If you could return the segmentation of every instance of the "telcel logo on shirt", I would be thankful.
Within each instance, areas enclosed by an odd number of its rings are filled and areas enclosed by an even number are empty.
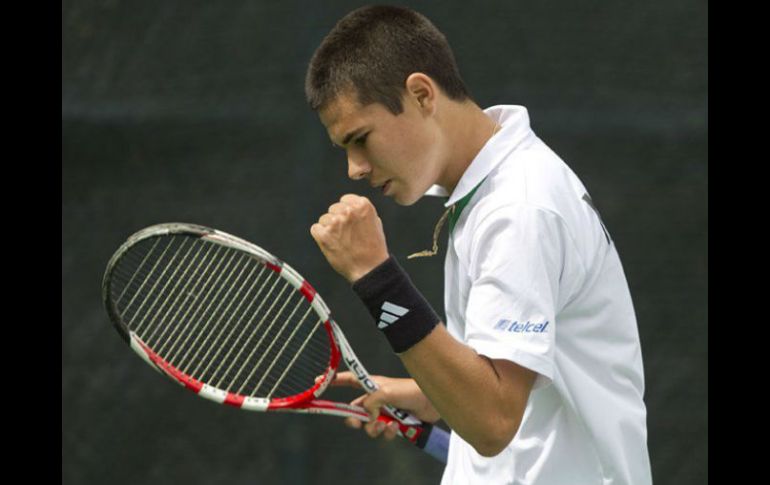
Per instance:
[[[520,323],[517,321],[513,321],[505,319],[500,319],[493,329],[497,330],[515,333],[541,333],[545,332],[549,322],[547,321],[540,323],[533,323],[529,321],[525,323]]]

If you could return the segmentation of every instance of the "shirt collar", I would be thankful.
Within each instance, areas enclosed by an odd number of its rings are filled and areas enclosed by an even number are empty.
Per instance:
[[[449,197],[444,206],[449,207],[470,194],[477,188],[490,172],[496,168],[508,154],[514,150],[532,133],[527,109],[523,106],[511,105],[498,105],[486,108],[483,112],[501,125],[501,129],[484,145],[463,174],[453,192],[449,194],[445,188],[434,184],[424,195]]]

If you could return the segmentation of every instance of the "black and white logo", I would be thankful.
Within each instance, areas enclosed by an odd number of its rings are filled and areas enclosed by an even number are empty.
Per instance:
[[[406,314],[410,310],[387,301],[383,303],[381,309],[382,311],[378,325],[378,329],[383,329],[399,320],[399,318]]]

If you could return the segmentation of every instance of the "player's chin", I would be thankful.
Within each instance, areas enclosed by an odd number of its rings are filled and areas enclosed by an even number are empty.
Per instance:
[[[423,194],[413,194],[406,190],[395,191],[392,195],[394,200],[398,205],[405,206],[410,206],[414,204],[421,198]]]

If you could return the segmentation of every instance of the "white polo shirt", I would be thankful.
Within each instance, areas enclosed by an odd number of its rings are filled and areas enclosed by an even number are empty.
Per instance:
[[[489,358],[506,359],[539,373],[516,437],[498,456],[484,458],[453,432],[442,485],[482,484],[487,485],[643,485],[652,484],[647,445],[642,356],[632,300],[617,250],[577,175],[531,131],[527,110],[520,106],[495,106],[484,111],[503,128],[483,147],[464,174],[445,205],[450,206],[472,193],[451,230],[445,263],[445,302],[447,330],[456,338]]]

